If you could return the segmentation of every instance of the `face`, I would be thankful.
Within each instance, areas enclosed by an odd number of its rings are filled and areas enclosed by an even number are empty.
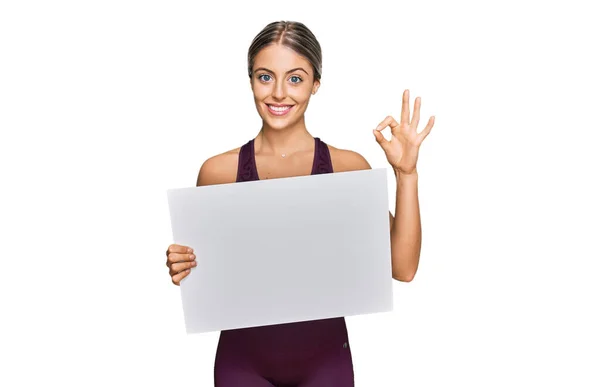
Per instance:
[[[303,121],[305,112],[311,95],[317,92],[320,82],[314,80],[314,74],[312,66],[309,61],[291,49],[279,44],[273,44],[264,48],[256,55],[252,72],[251,85],[257,109],[264,123],[273,129],[285,129]]]

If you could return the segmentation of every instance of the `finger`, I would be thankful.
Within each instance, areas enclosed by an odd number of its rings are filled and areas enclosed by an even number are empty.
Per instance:
[[[376,128],[375,130],[380,132],[384,129],[389,126],[393,131],[397,125],[398,127],[398,122],[391,116],[387,116]]]
[[[181,280],[182,280],[190,274],[190,269],[186,270],[173,276],[172,277],[172,281],[175,285],[180,286],[180,284]]]
[[[410,113],[409,98],[410,98],[409,91],[410,90],[406,89],[403,94],[402,105],[401,118],[401,122],[399,123],[404,123],[409,124]]]
[[[387,141],[381,132],[382,131],[374,130],[373,129],[373,133],[374,135],[376,140],[385,152],[387,150],[390,143],[388,140]]]
[[[419,134],[419,141],[422,142],[429,134],[434,125],[435,121],[435,116],[431,116],[428,122],[428,123],[424,129]]]
[[[172,264],[170,268],[170,275],[173,276],[173,275],[181,272],[188,269],[191,269],[197,266],[197,265],[196,261],[192,261],[190,262],[180,262]]]
[[[411,127],[416,130],[418,127],[420,116],[421,98],[417,97],[415,100],[413,115],[410,124]]]
[[[167,259],[167,266],[170,266],[169,267],[173,264],[180,262],[185,262],[194,261],[196,257],[195,254],[186,254],[174,253],[170,253]]]
[[[171,244],[167,250],[167,256],[171,253],[192,253],[193,249],[187,246],[180,245],[176,244]]]
[[[187,246],[180,245],[176,244],[171,244],[168,248],[166,252],[167,259],[166,264],[168,267],[173,262],[178,262],[176,261],[170,261],[169,258],[170,253],[174,253],[181,254],[187,253],[189,254],[193,253],[193,249]]]

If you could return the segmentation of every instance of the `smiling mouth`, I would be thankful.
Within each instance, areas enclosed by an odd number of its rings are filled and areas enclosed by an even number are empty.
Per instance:
[[[270,113],[277,116],[281,116],[286,114],[292,109],[294,105],[273,105],[267,104],[268,109]]]

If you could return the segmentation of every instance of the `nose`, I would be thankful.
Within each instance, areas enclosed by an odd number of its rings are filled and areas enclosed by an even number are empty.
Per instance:
[[[281,80],[275,82],[273,88],[272,96],[277,100],[281,100],[285,99],[286,95],[285,81]]]

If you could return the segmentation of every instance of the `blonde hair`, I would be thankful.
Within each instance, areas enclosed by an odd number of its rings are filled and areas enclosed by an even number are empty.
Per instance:
[[[322,55],[321,46],[312,32],[303,24],[299,22],[287,21],[277,21],[269,24],[255,37],[250,46],[248,53],[248,75],[252,78],[252,71],[255,57],[263,48],[272,44],[279,43],[294,50],[295,52],[304,57],[310,62],[313,68],[315,80],[321,80],[322,62]]]

